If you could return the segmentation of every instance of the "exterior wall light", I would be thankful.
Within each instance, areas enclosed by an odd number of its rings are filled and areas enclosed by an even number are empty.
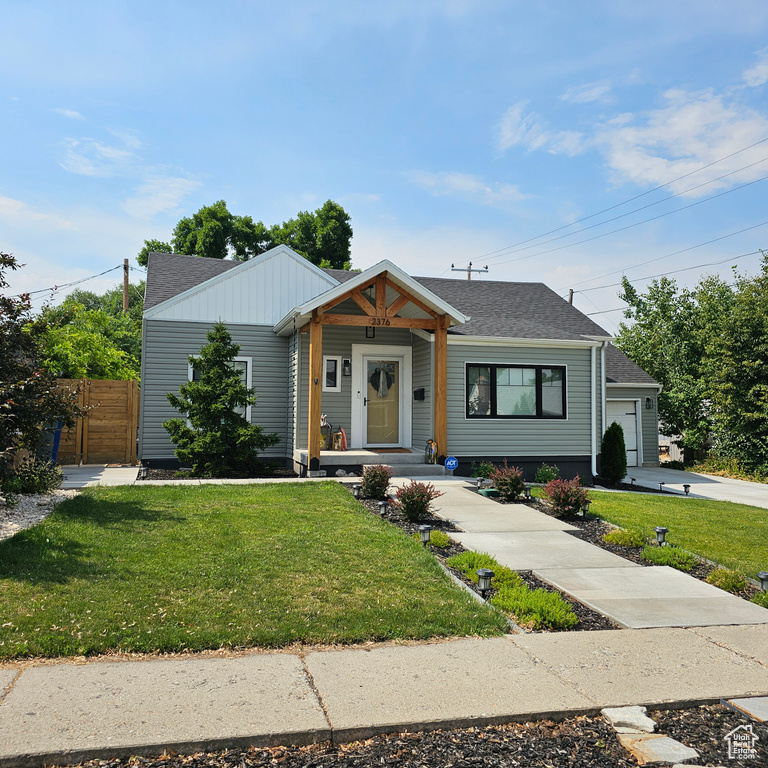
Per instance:
[[[388,501],[386,500],[382,500],[378,502],[378,510],[380,515],[382,516],[386,514],[388,507]]]
[[[683,484],[683,488],[686,496],[688,496],[690,491],[691,485],[689,484]]]
[[[476,571],[476,575],[478,576],[478,587],[483,598],[486,598],[486,593],[491,590],[491,581],[495,575],[492,570],[485,568],[481,568]]]
[[[353,497],[356,499],[359,499],[361,495],[361,485],[359,484],[354,484],[352,488]]]
[[[426,547],[429,542],[430,542],[432,527],[431,525],[420,525],[418,530],[421,543]]]
[[[762,572],[757,573],[757,577],[760,581],[761,585],[761,590],[764,592],[768,592],[768,572],[764,571],[760,571]]]
[[[531,500],[532,496],[532,491],[530,486],[526,484],[524,487],[524,496],[527,501]]]
[[[649,410],[653,409],[653,399],[650,397],[646,397],[645,400],[645,406],[647,410]]]
[[[654,528],[656,535],[657,542],[659,546],[665,546],[666,543],[665,538],[669,530],[665,527],[658,526]]]

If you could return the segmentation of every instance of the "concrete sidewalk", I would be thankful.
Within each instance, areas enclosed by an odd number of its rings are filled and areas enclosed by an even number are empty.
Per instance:
[[[605,706],[691,704],[768,694],[768,625],[696,629],[665,629],[520,635],[488,639],[465,639],[413,645],[387,645],[301,652],[251,653],[225,658],[191,656],[186,658],[121,661],[66,662],[27,667],[0,666],[0,766],[37,766],[54,763],[72,763],[98,757],[156,754],[168,749],[185,752],[251,745],[306,744],[330,739],[341,743],[381,733],[459,727],[597,712]]]
[[[677,627],[740,624],[768,624],[768,610],[669,567],[643,567],[571,535],[572,526],[522,504],[504,505],[478,495],[467,483],[435,482],[435,486],[445,494],[434,503],[437,514],[449,520],[463,531],[450,534],[466,548],[492,555],[499,563],[517,571],[528,571],[626,628]]]
[[[64,475],[64,479],[61,489],[77,489],[87,487],[100,486],[132,485],[138,474],[138,466],[122,466],[114,467],[102,464],[95,464],[91,465],[71,466],[65,465],[61,467]]]

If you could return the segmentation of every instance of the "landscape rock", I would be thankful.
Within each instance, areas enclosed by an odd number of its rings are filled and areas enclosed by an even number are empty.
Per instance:
[[[654,733],[656,730],[656,722],[646,715],[647,708],[639,706],[628,706],[624,707],[605,708],[600,712],[606,720],[613,726],[617,733]]]
[[[620,742],[632,755],[637,761],[639,765],[644,765],[658,763],[666,763],[679,764],[698,758],[698,752],[667,736],[643,734],[644,735],[620,734],[618,736]]]

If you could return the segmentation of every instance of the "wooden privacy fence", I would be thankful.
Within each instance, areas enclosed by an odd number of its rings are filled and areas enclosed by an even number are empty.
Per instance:
[[[76,390],[80,406],[88,409],[85,417],[78,420],[74,428],[62,430],[59,447],[57,464],[84,464],[115,463],[133,465],[137,459],[137,449],[136,442],[139,416],[138,381],[57,379],[58,386]]]

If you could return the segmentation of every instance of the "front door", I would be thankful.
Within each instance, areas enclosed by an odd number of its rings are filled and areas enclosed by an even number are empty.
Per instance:
[[[401,396],[402,387],[401,376],[401,360],[382,357],[364,356],[364,362],[366,379],[364,405],[365,434],[364,445],[368,447],[398,447],[402,445],[400,424]]]

